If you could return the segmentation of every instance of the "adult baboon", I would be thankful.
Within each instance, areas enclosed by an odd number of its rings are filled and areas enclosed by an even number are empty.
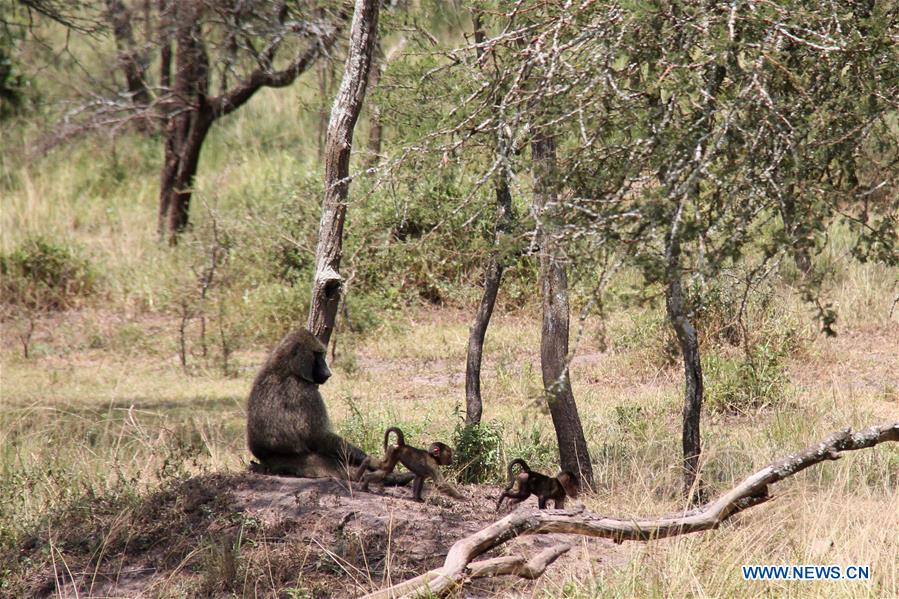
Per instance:
[[[335,477],[345,479],[350,478],[350,467],[359,465],[368,457],[366,453],[337,435],[332,430],[324,401],[317,387],[332,375],[325,360],[326,347],[306,329],[297,329],[287,334],[271,352],[254,381],[247,407],[247,440],[250,451],[261,463],[253,469],[272,474],[285,474],[312,478]]]

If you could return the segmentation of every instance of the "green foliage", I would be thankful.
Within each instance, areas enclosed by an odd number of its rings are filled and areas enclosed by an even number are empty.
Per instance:
[[[502,477],[503,467],[501,462],[502,450],[502,431],[498,424],[490,423],[466,424],[460,420],[455,427],[453,435],[453,444],[455,451],[455,459],[457,466],[461,468],[459,477],[461,482],[468,484],[482,483],[489,480],[496,480]]]
[[[748,357],[727,358],[714,354],[707,356],[704,362],[704,371],[706,404],[709,409],[718,412],[747,414],[756,410],[776,406],[784,400],[788,382],[785,366],[786,355],[782,347],[776,347],[772,344],[764,343],[752,348]]]
[[[680,348],[675,334],[668,320],[663,307],[656,306],[655,309],[647,310],[636,314],[633,320],[628,322],[624,330],[615,332],[612,336],[614,349],[624,352],[629,352],[642,363],[651,365],[656,368],[668,367],[676,363],[681,357]]]
[[[343,399],[349,410],[349,414],[341,423],[339,429],[340,434],[348,439],[368,453],[378,456],[382,455],[384,434],[387,428],[392,426],[399,427],[403,432],[407,443],[419,447],[431,442],[424,439],[423,435],[429,427],[428,419],[414,422],[408,421],[401,421],[393,410],[370,410],[366,412],[362,410],[352,396],[348,396]]]
[[[520,427],[515,430],[515,437],[510,441],[506,443],[506,462],[516,458],[522,458],[535,470],[551,471],[558,467],[558,447],[554,434],[544,435],[542,430],[535,423],[528,427],[523,421]],[[507,473],[504,470],[501,474],[504,480]]]
[[[55,242],[43,237],[33,237],[25,240],[9,254],[0,255],[0,273],[3,279],[0,289],[0,302],[7,305],[18,306],[31,310],[64,310],[72,307],[96,290],[98,277],[94,268],[78,249],[63,243]]]

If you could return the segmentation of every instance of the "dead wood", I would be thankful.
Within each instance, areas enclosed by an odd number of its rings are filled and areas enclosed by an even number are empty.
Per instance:
[[[717,528],[724,521],[741,511],[769,500],[769,486],[820,462],[839,459],[843,452],[868,448],[887,441],[899,441],[899,421],[891,424],[875,425],[858,432],[847,428],[832,434],[820,442],[804,450],[772,463],[748,477],[714,501],[702,507],[676,515],[657,518],[631,519],[610,518],[581,510],[518,510],[485,528],[456,542],[449,550],[443,566],[406,581],[367,595],[367,599],[376,599],[425,595],[442,595],[464,584],[468,579],[488,575],[511,574],[536,578],[560,555],[568,550],[559,546],[548,548],[526,563],[522,558],[506,557],[471,563],[474,558],[520,535],[555,533],[565,533],[608,538],[621,542],[625,540],[647,541]]]

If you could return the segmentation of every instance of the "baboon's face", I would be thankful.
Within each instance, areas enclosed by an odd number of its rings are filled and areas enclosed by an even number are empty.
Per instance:
[[[289,358],[292,373],[302,380],[317,385],[325,383],[331,375],[325,357],[325,347],[310,333],[300,337],[291,345]]]
[[[429,454],[433,456],[436,459],[437,463],[444,466],[452,464],[453,450],[442,442],[433,442],[429,448]]]
[[[568,471],[563,471],[556,477],[562,485],[567,495],[572,498],[577,498],[580,488],[580,484],[576,475]]]

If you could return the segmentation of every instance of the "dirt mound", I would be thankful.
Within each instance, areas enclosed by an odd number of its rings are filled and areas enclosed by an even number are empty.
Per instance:
[[[431,491],[423,504],[412,500],[410,488],[391,488],[367,494],[341,481],[268,476],[249,473],[204,476],[174,483],[145,497],[114,501],[98,498],[57,515],[19,549],[19,567],[10,578],[11,588],[33,596],[183,596],[250,595],[302,597],[354,597],[440,565],[452,543],[497,519],[493,509],[499,488],[486,486],[463,487],[468,500],[457,502]],[[621,563],[624,550],[605,540],[586,540],[582,551],[574,550],[551,567],[546,576],[561,572],[572,576],[585,567],[595,574],[597,563]],[[529,596],[538,584],[505,577],[466,587],[465,596],[507,596],[512,588]],[[560,540],[549,536],[518,538],[493,553],[530,555]]]

